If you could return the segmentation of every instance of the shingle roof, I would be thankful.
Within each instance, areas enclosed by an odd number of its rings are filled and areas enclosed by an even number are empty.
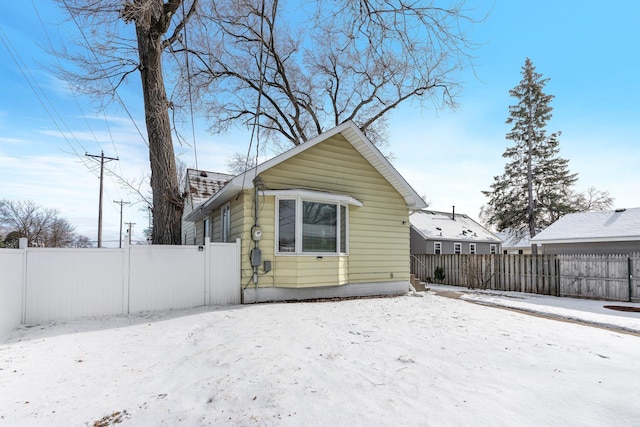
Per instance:
[[[200,203],[206,200],[219,191],[234,175],[193,169],[187,169],[187,180],[189,193],[194,203]]]
[[[412,227],[417,231],[426,239],[457,240],[498,243],[502,243],[499,238],[466,215],[457,213],[456,212],[454,221],[452,212],[442,212],[427,210],[422,210],[414,212],[410,216],[410,222]]]
[[[583,242],[620,241],[640,240],[640,208],[624,209],[567,214],[535,236],[532,240],[537,243],[560,243]]]

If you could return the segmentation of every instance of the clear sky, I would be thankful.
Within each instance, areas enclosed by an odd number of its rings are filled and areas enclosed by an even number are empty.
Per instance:
[[[470,38],[479,45],[474,53],[476,68],[461,75],[464,85],[455,111],[420,110],[409,104],[398,109],[391,115],[389,135],[395,166],[419,194],[425,194],[433,209],[448,211],[452,206],[476,219],[486,199],[480,191],[489,189],[494,176],[503,173],[505,158],[508,106],[515,102],[507,92],[519,83],[525,58],[529,56],[538,71],[550,79],[545,92],[556,96],[552,103],[554,114],[547,131],[560,131],[561,156],[570,159],[569,169],[579,174],[578,191],[592,186],[612,193],[616,207],[640,207],[640,4],[636,0],[590,1],[563,1],[475,0],[469,4],[489,13],[485,21],[475,26]],[[57,46],[61,39],[78,36],[59,24],[64,19],[51,0],[28,0],[4,4],[0,20],[0,198],[31,200],[42,206],[58,209],[81,233],[96,240],[99,184],[97,163],[84,153],[120,158],[106,167],[133,184],[149,174],[148,149],[128,113],[144,134],[144,119],[137,81],[122,88],[121,95],[128,103],[128,112],[116,106],[97,115],[95,105],[82,97],[75,97],[47,70],[57,60],[45,51],[50,44]],[[142,240],[142,230],[149,224],[145,205],[109,172],[105,178],[103,240],[118,243],[120,206],[113,201],[127,201],[123,212],[124,222],[135,222],[133,239]],[[249,134],[241,132],[220,136],[207,135],[205,120],[196,122],[197,167],[222,172],[230,155],[248,150]],[[190,167],[196,166],[190,124],[180,129],[188,144],[175,143],[178,156]]]

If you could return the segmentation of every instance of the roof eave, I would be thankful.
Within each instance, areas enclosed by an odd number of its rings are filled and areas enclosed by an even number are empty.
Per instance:
[[[636,241],[640,241],[640,236],[624,236],[602,237],[569,238],[546,239],[542,238],[540,239],[536,237],[531,238],[531,242],[538,244],[556,244],[579,243],[593,243],[616,242]]]
[[[402,195],[409,210],[417,210],[426,208],[427,204],[375,146],[352,121],[347,121],[303,143],[257,166],[234,178],[233,180],[241,179],[245,182],[244,189],[253,189],[253,181],[248,177],[254,177],[269,169],[318,144],[336,135],[340,134],[397,190]]]
[[[243,188],[242,182],[240,180],[236,180],[237,177],[230,181],[219,191],[203,203],[198,206],[194,207],[193,211],[184,217],[184,221],[189,222],[195,222],[203,219],[207,217],[216,209],[224,204],[240,192]]]

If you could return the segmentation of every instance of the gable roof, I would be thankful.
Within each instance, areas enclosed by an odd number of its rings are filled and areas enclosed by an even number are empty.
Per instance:
[[[585,212],[568,214],[564,216],[531,239],[534,243],[558,243],[598,242],[615,241],[631,241],[640,240],[640,208],[632,208],[630,209],[622,209],[602,211]]]
[[[263,163],[241,174],[234,177],[228,182],[220,190],[185,217],[185,221],[196,221],[203,218],[241,191],[254,188],[253,179],[259,174],[299,154],[334,136],[340,134],[401,194],[405,201],[408,209],[420,209],[427,206],[422,199],[375,146],[352,121],[348,121]]]
[[[187,169],[186,182],[189,194],[194,204],[201,203],[209,198],[219,191],[226,183],[234,177],[234,175],[193,169]]]
[[[457,213],[455,215],[455,220],[452,212],[442,212],[427,210],[421,210],[412,213],[409,218],[412,228],[418,232],[424,239],[435,240],[450,240],[476,242],[483,242],[499,244],[502,241],[495,235],[466,215]]]

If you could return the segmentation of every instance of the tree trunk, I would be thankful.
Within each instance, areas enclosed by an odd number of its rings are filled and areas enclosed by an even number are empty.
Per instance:
[[[181,224],[183,209],[183,198],[181,194],[176,171],[175,157],[171,134],[171,126],[168,112],[169,106],[163,79],[162,62],[162,39],[163,31],[157,31],[155,22],[141,24],[136,21],[136,30],[140,60],[140,69],[149,146],[149,151],[151,171],[151,184],[153,196],[153,229],[152,244],[181,244]]]

